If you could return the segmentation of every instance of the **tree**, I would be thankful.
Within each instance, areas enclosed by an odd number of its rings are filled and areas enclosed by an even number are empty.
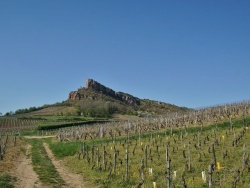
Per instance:
[[[8,112],[6,112],[5,116],[9,116],[14,114],[14,112],[12,111]]]
[[[2,116],[2,113],[0,111],[0,116]]]

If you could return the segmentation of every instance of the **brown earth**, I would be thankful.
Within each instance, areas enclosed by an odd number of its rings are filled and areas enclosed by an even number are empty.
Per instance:
[[[6,151],[4,155],[4,157],[2,161],[0,161],[0,173],[6,173],[8,174],[16,180],[13,183],[15,188],[42,188],[44,187],[39,180],[37,175],[34,171],[32,166],[32,162],[29,156],[31,145],[28,145],[24,140],[20,139],[17,137],[15,147],[13,140],[11,136],[10,137],[9,135],[8,140],[6,147]],[[21,150],[22,147],[23,153]]]
[[[48,138],[57,137],[55,135],[53,136],[24,136],[24,138],[29,139],[39,139]]]
[[[23,141],[17,138],[16,145],[15,147],[12,139],[9,135],[8,141],[6,147],[5,153],[3,157],[3,160],[0,160],[0,173],[7,173],[15,167],[15,162],[19,159],[21,154],[20,147],[25,147],[26,143]],[[1,142],[3,141],[1,140],[0,140]]]
[[[58,172],[62,179],[66,182],[67,186],[65,187],[76,188],[90,188],[90,186],[86,184],[87,183],[83,181],[83,177],[81,175],[72,173],[63,166],[62,161],[60,161],[56,160],[52,152],[49,148],[47,144],[45,143],[43,143],[43,145],[46,151],[48,156],[52,163],[55,167],[55,168]]]
[[[46,186],[40,181],[38,176],[33,169],[32,162],[30,156],[31,148],[32,146],[26,143],[24,140],[17,138],[16,146],[14,146],[14,143],[11,136],[10,138],[9,136],[5,154],[3,160],[0,161],[0,174],[6,173],[15,179],[13,183],[15,188],[49,188],[49,186]],[[62,188],[89,188],[93,187],[83,179],[81,175],[70,172],[63,164],[63,161],[56,160],[52,152],[46,143],[42,143],[45,149],[49,158],[61,177],[66,183],[67,185]],[[34,139],[34,138],[38,139],[47,138],[53,136],[25,136],[25,138],[30,139]]]
[[[15,165],[16,165],[10,173],[13,176],[17,178],[17,180],[14,185],[14,187],[19,188],[46,188],[40,181],[38,177],[38,176],[33,169],[32,164],[31,158],[27,156],[29,156],[31,148],[31,145],[28,144],[26,150],[26,154],[21,153],[20,158],[17,160]]]

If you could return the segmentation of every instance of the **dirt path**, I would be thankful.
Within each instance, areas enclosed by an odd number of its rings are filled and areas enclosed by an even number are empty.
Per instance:
[[[24,136],[24,138],[29,139],[37,139],[50,138],[57,137],[55,136]]]
[[[38,176],[33,169],[32,164],[31,158],[27,157],[29,154],[31,149],[31,145],[27,145],[26,151],[26,155],[25,155],[22,153],[18,161],[17,160],[16,168],[13,169],[11,173],[14,177],[17,177],[17,181],[15,182],[14,187],[19,188],[43,188],[46,186],[42,185],[42,184],[39,179]]]
[[[65,168],[63,166],[60,161],[57,161],[54,156],[52,152],[46,143],[43,143],[43,145],[52,163],[55,167],[55,168],[58,172],[62,179],[66,182],[67,186],[65,187],[76,188],[89,188],[90,186],[86,184],[83,180],[82,176],[77,174],[72,173]]]

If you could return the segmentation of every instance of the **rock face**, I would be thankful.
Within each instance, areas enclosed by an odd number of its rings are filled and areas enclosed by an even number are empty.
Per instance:
[[[68,99],[71,100],[80,100],[81,99],[81,95],[76,91],[73,91],[69,93],[69,95]]]
[[[87,79],[86,81],[85,88],[87,89],[91,89],[95,91],[101,92],[107,95],[114,96],[116,95],[116,92],[109,88],[97,82],[92,79]]]
[[[120,92],[116,92],[113,90],[103,85],[92,79],[87,79],[86,81],[85,88],[80,89],[77,91],[73,91],[69,93],[69,97],[67,98],[70,100],[79,100],[83,98],[88,98],[87,94],[87,90],[89,92],[100,93],[106,95],[124,102],[129,105],[139,105],[140,103],[140,99],[133,96],[129,94]],[[81,89],[81,93],[80,91]]]

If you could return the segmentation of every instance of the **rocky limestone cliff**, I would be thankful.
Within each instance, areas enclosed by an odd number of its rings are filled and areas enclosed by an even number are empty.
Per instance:
[[[139,105],[141,100],[129,94],[120,92],[116,92],[113,90],[107,87],[92,79],[87,79],[86,81],[85,88],[82,88],[77,91],[73,91],[69,93],[68,101],[69,100],[80,100],[84,98],[91,98],[88,95],[89,92],[100,93],[111,97],[126,103],[126,104],[131,105]],[[93,100],[93,97],[92,98]]]
[[[86,80],[85,89],[92,89],[90,90],[101,92],[108,95],[112,96],[116,96],[116,92],[109,88],[101,84],[96,81],[95,81],[92,79],[88,79]]]
[[[69,95],[68,99],[71,100],[80,100],[81,99],[81,95],[76,91],[73,91],[69,93]]]

